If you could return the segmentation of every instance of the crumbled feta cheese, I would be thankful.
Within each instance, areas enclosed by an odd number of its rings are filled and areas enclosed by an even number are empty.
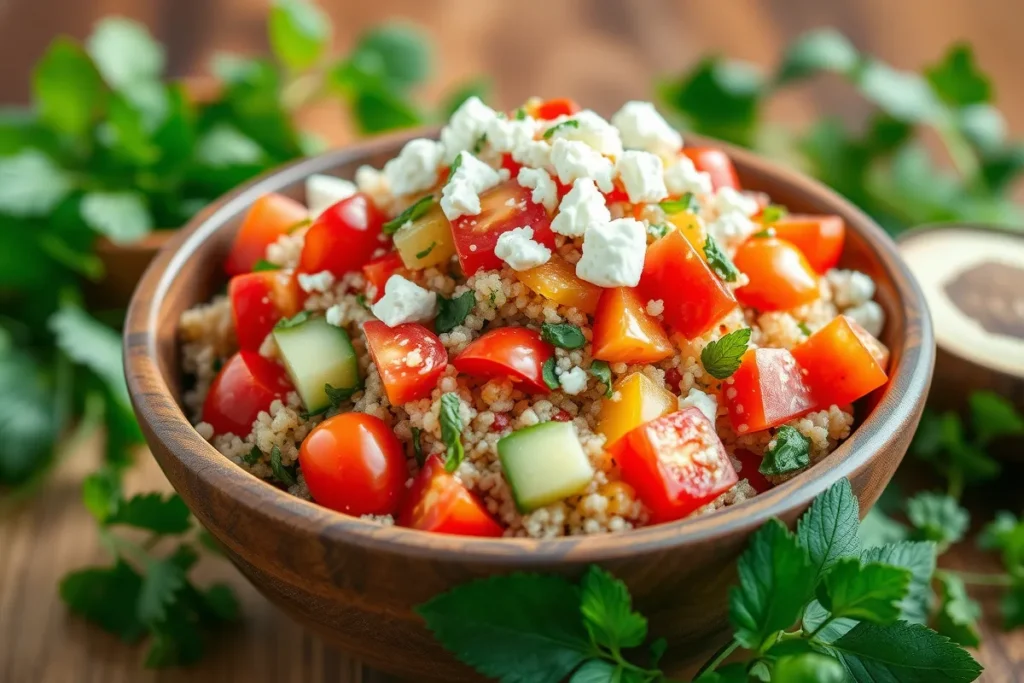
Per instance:
[[[325,210],[334,204],[353,195],[358,191],[356,185],[349,181],[332,176],[320,174],[315,174],[308,177],[305,184],[306,194],[306,201],[311,217],[315,219]]]
[[[663,314],[665,309],[664,300],[660,299],[649,300],[646,305],[646,312],[652,316],[659,316]]]
[[[542,169],[524,167],[518,172],[517,181],[522,187],[533,190],[531,198],[534,203],[543,205],[549,213],[554,211],[558,204],[557,186],[549,174]]]
[[[479,194],[497,185],[501,180],[499,173],[467,151],[463,152],[460,163],[454,174],[448,181],[443,189],[440,204],[443,212],[450,221],[464,215],[478,215],[481,210]]]
[[[858,271],[851,270],[831,269],[826,274],[826,278],[833,291],[833,300],[837,307],[841,309],[860,305],[873,299],[875,292],[875,284],[871,277]]]
[[[644,203],[654,203],[666,198],[668,194],[663,175],[663,165],[661,159],[652,153],[641,151],[625,151],[617,161],[616,168],[631,203],[635,204]]]
[[[514,161],[526,167],[542,169],[553,173],[554,169],[551,158],[552,147],[548,142],[541,140],[532,140],[517,145],[512,151],[512,157]]]
[[[713,198],[712,206],[720,217],[732,213],[737,213],[745,217],[753,216],[760,208],[758,203],[754,198],[727,186],[718,189]]]
[[[697,170],[689,157],[681,156],[667,167],[664,174],[664,180],[669,193],[673,195],[682,195],[689,192],[699,196],[703,196],[712,193],[712,183],[710,174]]]
[[[359,192],[365,193],[371,197],[378,206],[387,204],[391,197],[391,193],[386,179],[383,173],[368,165],[363,165],[356,170],[355,177],[355,183]]]
[[[384,296],[370,308],[376,317],[390,327],[410,322],[422,322],[432,319],[436,314],[436,293],[427,290],[398,274],[390,276],[385,285]]]
[[[614,168],[612,161],[582,142],[562,139],[556,139],[551,147],[551,159],[560,181],[564,184],[569,184],[580,178],[592,178],[602,192],[612,192]]]
[[[870,334],[879,338],[884,327],[885,319],[884,311],[878,303],[869,300],[851,308],[846,309],[843,313],[861,326]]]
[[[587,387],[588,377],[586,371],[579,367],[573,367],[572,369],[562,373],[558,377],[559,383],[563,392],[569,395],[577,395],[585,391]]]
[[[682,146],[682,136],[669,125],[650,102],[629,101],[611,119],[612,124],[618,129],[621,136],[622,143],[626,148],[639,149],[666,156],[675,154]]]
[[[534,136],[537,129],[537,121],[528,117],[521,120],[510,119],[496,116],[488,125],[486,130],[487,142],[496,153],[509,153],[521,146],[533,141]]]
[[[720,246],[728,251],[738,248],[740,244],[756,231],[757,225],[742,213],[725,213],[706,225],[707,233],[713,237]]]
[[[530,227],[520,227],[506,232],[500,235],[495,246],[494,253],[512,268],[517,271],[529,270],[547,262],[551,256],[551,251],[548,247],[533,240],[534,230]]]
[[[342,304],[335,304],[327,309],[325,316],[326,321],[328,324],[340,327],[344,325],[344,310]]]
[[[314,274],[299,273],[297,277],[298,283],[300,287],[303,291],[308,293],[317,292],[326,292],[335,284],[335,276],[329,271],[325,270]]]
[[[477,143],[487,132],[489,127],[496,117],[495,111],[482,102],[478,97],[474,96],[466,100],[454,113],[449,121],[448,125],[443,128],[440,134],[440,140],[444,149],[443,162],[450,164],[460,152],[472,150]]]
[[[597,188],[593,180],[588,178],[582,178],[575,181],[572,188],[562,199],[558,211],[552,222],[551,227],[554,232],[571,237],[583,236],[590,225],[608,223],[611,219],[611,214],[607,207],[605,198]]]
[[[391,190],[396,196],[402,196],[428,189],[436,183],[438,178],[438,171],[444,151],[442,145],[432,140],[420,138],[412,140],[404,146],[398,156],[388,161],[382,169]]]
[[[560,118],[549,125],[548,130],[558,125],[551,135],[551,140],[560,139],[583,142],[598,152],[604,155],[617,157],[622,153],[623,147],[618,130],[599,115],[590,110],[583,110],[573,115]],[[576,122],[576,126],[558,126],[561,122],[571,120]]]
[[[717,397],[706,393],[696,388],[691,388],[686,397],[679,397],[678,404],[680,410],[690,407],[694,407],[701,411],[708,419],[713,426],[716,422],[718,404]]]
[[[646,248],[646,232],[643,223],[631,218],[621,218],[607,223],[590,225],[587,230],[584,239],[581,258],[576,266],[576,273],[581,279],[603,287],[636,286],[639,282],[643,267]]]

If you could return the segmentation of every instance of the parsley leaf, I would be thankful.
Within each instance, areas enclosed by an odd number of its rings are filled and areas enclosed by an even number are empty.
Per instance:
[[[297,70],[313,66],[321,57],[329,46],[332,25],[329,19],[319,7],[313,3],[302,0],[275,0],[271,8],[268,23],[269,40],[274,53],[289,68]]]
[[[422,446],[422,430],[417,427],[412,427],[411,430],[413,451],[415,460],[419,467],[423,467],[425,461],[425,457]]]
[[[600,381],[606,385],[606,391],[605,396],[610,399],[613,394],[612,379],[612,375],[609,364],[604,361],[596,360],[591,363],[590,373]]]
[[[108,238],[115,244],[124,244],[133,242],[143,237],[154,229],[153,219],[145,198],[139,192],[124,191],[120,192],[89,192],[81,199],[80,212],[83,220],[95,232]]]
[[[936,545],[930,542],[897,542],[878,547],[867,548],[861,555],[861,560],[866,563],[880,563],[906,569],[911,572],[911,580],[907,594],[900,603],[900,619],[909,622],[923,624],[927,622],[931,604],[931,581],[936,565]]]
[[[542,378],[550,390],[558,390],[560,387],[560,383],[557,375],[555,371],[556,365],[554,357],[553,356],[546,360],[542,367]]]
[[[456,173],[461,166],[463,161],[463,152],[459,152],[449,167],[448,178],[449,183],[453,179]]]
[[[435,331],[439,334],[449,332],[463,323],[476,304],[474,291],[467,291],[459,295],[451,298],[438,295],[437,300],[438,312],[434,322]]]
[[[811,336],[812,331],[807,324],[802,321],[798,322],[798,327],[802,334],[806,336]]]
[[[955,543],[962,539],[969,525],[969,513],[950,496],[929,492],[921,492],[907,502],[907,517],[922,539],[945,544]]]
[[[420,259],[424,258],[430,254],[437,245],[436,240],[423,250],[415,254],[416,258]]]
[[[816,576],[820,577],[824,573],[842,558],[857,556],[861,550],[858,535],[859,505],[848,480],[841,479],[813,501],[809,509],[798,521],[797,534],[801,546],[807,550]]]
[[[968,397],[971,419],[971,425],[978,440],[982,445],[986,445],[997,438],[1024,434],[1024,416],[1017,412],[1012,402],[1005,398],[991,391],[980,391],[971,393]]]
[[[446,446],[445,468],[447,472],[454,472],[460,465],[464,457],[464,449],[461,439],[463,425],[460,413],[461,401],[457,393],[449,392],[441,395],[439,420],[441,427],[441,438]]]
[[[717,379],[726,379],[734,374],[740,366],[743,356],[746,352],[752,331],[750,328],[743,328],[729,333],[718,340],[710,342],[701,350],[701,362],[707,372]]]
[[[294,486],[296,482],[294,471],[294,466],[288,467],[284,466],[282,462],[282,455],[279,448],[275,445],[272,449],[270,455],[270,464],[274,479],[280,483],[287,487]]]
[[[530,574],[514,574],[473,581],[440,595],[416,608],[440,643],[459,659],[485,676],[498,679],[505,683],[560,683],[593,654],[593,647],[581,618],[581,595],[578,587],[559,577]]]
[[[763,225],[767,226],[780,220],[788,214],[788,209],[782,205],[771,204],[764,208],[762,212],[761,221]]]
[[[568,119],[548,128],[543,134],[543,139],[550,139],[556,132],[570,128],[577,129],[579,128],[579,121],[574,119]]]
[[[627,588],[622,582],[596,566],[591,566],[581,580],[581,610],[586,628],[597,644],[616,650],[641,646],[647,637],[647,619],[632,609],[631,597]]]
[[[184,533],[191,528],[190,513],[183,500],[176,494],[169,494],[165,497],[159,493],[139,494],[118,505],[114,512],[105,520],[108,525],[121,524],[163,535]]]
[[[980,643],[980,636],[977,623],[981,615],[981,607],[968,596],[964,582],[956,575],[947,572],[943,572],[938,575],[940,607],[936,619],[936,628],[937,632],[966,647],[977,647]]]
[[[123,642],[134,643],[141,639],[147,630],[136,614],[136,606],[142,587],[142,576],[123,560],[118,560],[113,567],[95,567],[72,572],[62,579],[59,588],[60,596],[70,611],[95,623],[105,630],[118,636]]]
[[[308,321],[313,316],[312,311],[304,310],[289,318],[282,318],[274,326],[275,329],[288,329],[296,327]]]
[[[982,668],[968,653],[944,637],[922,625],[897,622],[885,626],[862,622],[832,644],[830,648],[842,662],[856,683],[933,683],[940,680],[950,683],[967,683],[974,680],[980,675]]]
[[[706,238],[704,250],[708,265],[719,278],[726,282],[735,282],[739,276],[739,272],[726,252],[722,250],[715,239],[709,234]]]
[[[260,259],[253,265],[252,272],[273,271],[282,269],[280,266],[264,259]]]
[[[389,235],[394,234],[400,228],[408,222],[417,220],[429,211],[434,205],[436,201],[433,195],[426,195],[409,206],[393,219],[385,223],[382,228],[383,233]],[[453,164],[451,173],[454,174],[455,164]],[[417,255],[418,259],[424,257]],[[461,160],[461,155],[456,161]]]
[[[144,624],[154,625],[166,619],[168,606],[175,600],[178,592],[184,588],[186,580],[185,572],[180,565],[169,558],[150,562],[147,567],[138,599],[137,609],[139,618]]]
[[[659,206],[666,214],[670,215],[680,213],[685,211],[695,213],[699,211],[699,207],[692,192],[686,192],[678,199],[672,200],[672,199],[659,202]]]
[[[859,558],[842,558],[824,575],[817,589],[817,598],[824,608],[830,611],[834,618],[849,618],[883,624],[894,622],[900,617],[899,603],[907,594],[911,579],[910,570],[879,563],[869,563],[862,565]]]
[[[586,343],[586,339],[581,330],[578,326],[568,323],[544,323],[541,327],[541,335],[544,340],[553,345],[560,348],[571,350],[582,348]]]
[[[820,29],[805,33],[790,44],[784,55],[776,78],[779,84],[803,79],[820,71],[831,71],[845,74],[852,73],[860,60],[858,52],[846,37],[833,29]]]
[[[608,683],[618,680],[622,680],[621,675],[621,669],[611,662],[603,659],[590,659],[577,669],[569,680],[569,683]]]
[[[255,444],[247,454],[243,454],[242,458],[247,464],[252,465],[257,464],[263,457],[263,453]]]
[[[760,473],[767,476],[776,475],[783,475],[803,469],[810,465],[810,440],[793,427],[784,425],[779,428],[774,437],[774,443],[766,451],[759,468]]]
[[[670,230],[669,226],[665,224],[652,224],[647,229],[648,234],[654,237],[655,239],[659,239],[667,235]]]
[[[1000,610],[1003,617],[1003,626],[1004,630],[1012,630],[1024,625],[1024,585],[1019,583],[1010,589],[1003,597],[1000,602]]]
[[[522,106],[516,109],[514,118],[519,121],[527,119],[527,112]]]
[[[959,107],[989,102],[992,98],[992,87],[990,78],[980,71],[975,62],[972,48],[967,43],[958,43],[951,47],[940,63],[924,70],[928,81],[939,97],[952,105]]]
[[[847,683],[846,672],[841,663],[832,657],[814,652],[807,652],[799,654],[780,657],[773,666],[770,680],[791,683]]]

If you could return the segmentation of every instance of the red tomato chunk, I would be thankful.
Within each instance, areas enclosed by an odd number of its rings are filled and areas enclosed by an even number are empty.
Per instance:
[[[452,361],[459,372],[473,376],[486,378],[507,376],[515,383],[519,383],[524,391],[547,393],[551,391],[543,380],[543,364],[554,355],[554,348],[542,339],[540,333],[524,327],[504,327],[487,332],[472,342]]]
[[[839,316],[794,348],[792,353],[803,372],[806,383],[810,388],[816,404],[820,407],[848,404],[866,395],[884,384],[888,380],[885,368],[888,358],[888,350],[876,339],[855,322],[845,316]]]
[[[287,394],[292,388],[283,367],[253,351],[242,350],[230,358],[221,369],[211,385],[203,405],[202,420],[213,426],[216,434],[232,433],[242,438],[252,430],[253,423],[261,411],[268,411],[272,402],[276,399],[284,400]]]
[[[736,171],[731,161],[725,152],[713,148],[687,147],[682,150],[682,154],[690,158],[697,170],[709,173],[713,189],[717,190],[723,187],[728,187],[739,190],[740,185]]]
[[[744,355],[739,369],[729,378],[724,381],[722,394],[726,403],[734,430],[739,434],[759,431],[777,426],[806,413],[815,408],[816,404],[792,353],[786,349],[768,348],[749,349]]]
[[[771,224],[776,236],[793,244],[801,251],[812,268],[819,274],[823,274],[838,264],[845,241],[845,224],[841,217],[834,215],[808,215],[790,214]]]
[[[820,295],[818,276],[797,247],[787,241],[772,237],[756,237],[747,240],[738,249],[734,259],[735,266],[750,279],[748,284],[736,290],[736,297],[746,306],[762,311],[789,310],[816,300]]]
[[[408,402],[428,397],[436,386],[448,363],[447,351],[436,335],[425,327],[416,323],[406,323],[392,328],[379,321],[367,321],[363,326],[371,355],[381,377],[390,403],[394,406],[400,406]]]
[[[373,260],[362,267],[363,273],[367,283],[367,297],[370,303],[375,303],[383,296],[386,283],[391,276],[397,272],[405,272],[404,265],[398,252],[391,252],[383,256]]]
[[[256,263],[265,258],[267,248],[280,237],[303,223],[309,216],[307,208],[297,201],[279,194],[271,193],[257,199],[247,213],[236,235],[224,267],[228,275],[237,275],[251,272]]]
[[[360,269],[371,259],[374,252],[384,244],[381,238],[384,216],[366,194],[358,193],[331,206],[315,221],[306,234],[298,268],[299,272],[314,274],[327,270],[339,278],[352,271]]]
[[[281,271],[260,271],[236,276],[229,281],[228,291],[237,338],[241,349],[258,350],[266,337],[280,319],[293,316],[300,310],[300,294],[294,275]]]
[[[480,501],[472,495],[456,477],[446,471],[442,460],[435,454],[428,458],[404,500],[397,520],[399,525],[430,532],[483,537],[500,537],[504,530],[488,513]]]

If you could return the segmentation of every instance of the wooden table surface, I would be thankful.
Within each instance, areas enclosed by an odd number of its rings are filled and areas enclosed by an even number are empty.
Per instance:
[[[861,47],[907,69],[934,61],[948,43],[961,38],[973,42],[983,67],[993,75],[1011,132],[1024,132],[1024,89],[1015,86],[1018,67],[1024,60],[1024,41],[1019,40],[1019,10],[1014,0],[929,0],[822,2],[811,0],[703,2],[588,0],[520,0],[516,2],[377,0],[372,3],[330,3],[339,46],[349,45],[362,28],[389,17],[419,21],[437,39],[440,73],[424,94],[429,98],[472,76],[487,72],[495,80],[494,102],[509,106],[532,94],[570,96],[605,112],[627,98],[648,98],[654,77],[681,69],[709,50],[771,65],[791,37],[814,26],[837,25]],[[231,581],[242,599],[244,619],[236,629],[217,638],[207,658],[191,670],[146,671],[141,668],[142,649],[129,647],[67,614],[56,593],[58,578],[71,569],[105,561],[92,521],[80,503],[79,481],[96,463],[101,444],[93,440],[71,453],[38,496],[0,521],[0,683],[118,683],[130,681],[172,683],[382,683],[396,679],[364,669],[343,654],[328,648],[271,606],[222,560],[204,560],[199,575]],[[83,35],[96,16],[115,11],[146,20],[169,46],[171,70],[178,75],[199,73],[215,47],[254,52],[263,49],[264,0],[185,0],[145,3],[128,0],[0,0],[0,60],[25,67],[0,72],[0,103],[19,99],[27,91],[28,67],[56,32]],[[1024,631],[1007,635],[998,631],[997,593],[976,593],[988,612],[979,659],[987,668],[983,683],[1024,682]],[[857,98],[841,85],[825,82],[787,95],[770,108],[775,119],[804,123],[825,111],[855,117],[862,108]],[[128,481],[131,491],[166,489],[168,484],[148,454],[142,451]],[[1000,505],[1020,510],[1011,490],[996,489],[975,493],[971,508],[977,520],[987,520]],[[997,570],[995,560],[964,544],[942,558],[946,567]]]

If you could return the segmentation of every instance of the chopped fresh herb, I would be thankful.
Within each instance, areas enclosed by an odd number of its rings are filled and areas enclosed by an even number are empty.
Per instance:
[[[766,238],[774,237],[776,233],[775,232],[774,228],[768,227],[770,228],[763,229],[757,232],[753,233],[751,237],[759,239]]]
[[[251,465],[255,464],[261,460],[263,456],[262,451],[258,447],[254,445],[250,451],[242,456],[244,461],[248,464]]]
[[[560,385],[557,375],[555,371],[556,363],[554,357],[552,357],[547,359],[542,367],[542,376],[545,383],[549,389],[555,390],[559,389]]]
[[[545,130],[542,137],[545,139],[549,139],[559,130],[571,128],[578,129],[579,127],[579,121],[574,119],[568,119],[557,124]]]
[[[312,317],[312,313],[306,309],[289,318],[283,318],[276,323],[275,329],[288,329],[296,327],[306,322]]]
[[[776,222],[788,215],[788,209],[782,205],[771,204],[764,208],[762,212],[761,221],[766,226]]]
[[[460,411],[461,401],[456,393],[449,392],[441,395],[439,420],[441,427],[441,438],[446,447],[445,468],[447,472],[454,472],[460,465],[464,457],[464,448],[460,438],[463,427]]]
[[[726,252],[722,250],[715,239],[709,234],[706,238],[704,250],[708,265],[724,282],[735,282],[739,274],[738,270],[735,266]]]
[[[304,420],[316,416],[339,410],[343,402],[349,399],[356,393],[362,390],[363,386],[359,386],[348,388],[335,388],[328,383],[324,385],[324,389],[329,401],[328,405],[316,411],[300,413]]]
[[[384,234],[393,234],[404,225],[421,217],[434,205],[435,200],[433,195],[426,195],[409,206],[396,217],[383,225],[382,230]]]
[[[291,234],[295,232],[312,224],[312,218],[306,218],[296,222],[287,228],[286,231],[287,234]]]
[[[296,484],[295,470],[294,466],[284,466],[282,462],[282,455],[278,446],[275,445],[271,450],[270,459],[270,464],[274,479],[284,485],[289,487]]]
[[[449,332],[463,323],[475,305],[475,294],[470,290],[456,297],[448,298],[439,295],[437,299],[438,305],[438,313],[434,322],[435,332],[440,333]]]
[[[485,133],[476,140],[472,149],[474,154],[479,154],[483,149],[487,141],[487,134]]]
[[[412,439],[412,444],[414,456],[418,466],[421,467],[424,465],[425,459],[422,447],[421,436],[422,438],[422,430],[417,427],[411,427]]]
[[[586,340],[581,330],[578,326],[568,323],[560,323],[556,324],[548,323],[544,323],[541,328],[541,335],[544,340],[560,348],[571,350],[578,349],[585,345]]]
[[[437,244],[434,240],[428,247],[421,251],[415,254],[417,259],[422,259],[429,255],[433,251]]]
[[[801,321],[797,323],[801,333],[809,337],[812,333],[812,331],[805,322]]]
[[[710,342],[701,352],[701,361],[706,371],[717,379],[725,379],[733,375],[739,367],[743,356],[747,349],[751,334],[751,328],[744,328],[734,331],[715,341]]]
[[[489,302],[492,308],[496,308],[496,299],[498,294],[497,290],[492,290],[489,294]]]
[[[662,224],[651,224],[647,230],[648,234],[658,239],[662,238],[668,233],[670,229],[668,225]]]
[[[613,394],[612,383],[612,374],[608,363],[600,360],[596,360],[591,363],[590,373],[606,385],[606,397],[611,398]]]
[[[783,475],[803,469],[810,465],[810,440],[793,427],[783,424],[774,435],[773,444],[766,450],[759,469],[760,473],[767,476],[773,476]]]
[[[695,213],[699,210],[699,206],[696,201],[693,193],[687,192],[678,199],[660,201],[659,206],[665,213],[670,215],[685,212]]]
[[[282,269],[280,266],[264,259],[259,259],[254,265],[251,272],[273,271]]]
[[[461,151],[455,158],[449,168],[448,177],[449,183],[455,175],[458,170],[461,166],[463,159],[463,154]]]
[[[524,107],[518,107],[515,112],[515,120],[525,120],[527,117],[527,113]]]
[[[370,306],[367,299],[366,295],[363,293],[358,293],[355,298],[358,305],[367,310],[370,310]]]

